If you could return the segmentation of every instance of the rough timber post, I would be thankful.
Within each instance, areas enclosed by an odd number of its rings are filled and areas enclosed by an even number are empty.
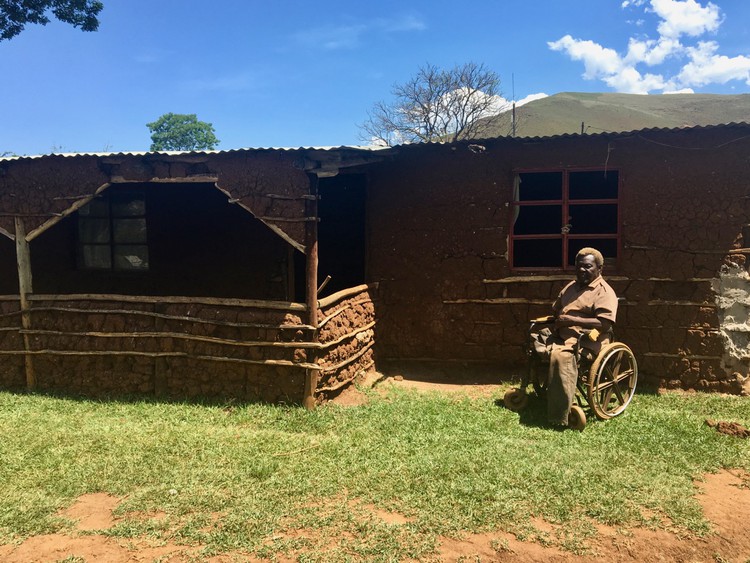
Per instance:
[[[32,277],[29,242],[26,238],[26,231],[23,219],[15,216],[15,236],[19,289],[22,329],[26,331],[31,329],[31,318],[28,295],[32,293]],[[33,362],[33,358],[30,353],[30,337],[28,333],[24,332],[23,337],[25,353],[24,360],[27,389],[32,392],[36,387],[36,379]]]
[[[306,302],[308,314],[307,323],[313,327],[313,340],[317,341],[318,335],[318,301],[317,297],[318,277],[318,227],[317,223],[318,211],[317,195],[318,191],[318,179],[316,175],[309,174],[310,186],[310,194],[315,197],[306,200],[306,216],[308,220],[305,224],[306,272]],[[310,411],[315,408],[315,392],[318,380],[318,370],[306,369],[305,385],[303,399],[303,406]],[[315,351],[311,349],[307,353],[314,356],[307,359],[308,363],[315,363],[317,358],[314,357]]]

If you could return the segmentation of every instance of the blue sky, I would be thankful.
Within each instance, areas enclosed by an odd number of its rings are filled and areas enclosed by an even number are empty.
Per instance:
[[[324,146],[362,143],[358,127],[375,101],[389,99],[392,85],[407,80],[426,62],[445,68],[469,61],[481,63],[501,76],[503,96],[508,99],[563,92],[633,92],[657,95],[671,91],[731,94],[750,93],[750,0],[478,0],[468,3],[434,0],[359,2],[355,1],[153,0],[105,0],[99,32],[87,33],[55,21],[46,26],[30,26],[17,37],[0,43],[1,106],[0,153],[103,152],[148,150],[151,136],[145,124],[168,112],[193,113],[214,125],[221,148]]]

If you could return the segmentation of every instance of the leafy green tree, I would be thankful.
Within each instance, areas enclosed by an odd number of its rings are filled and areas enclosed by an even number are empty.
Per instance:
[[[0,0],[0,41],[11,39],[24,30],[26,24],[35,24],[46,25],[49,21],[49,11],[58,20],[80,28],[84,31],[97,31],[99,24],[98,15],[103,8],[102,2],[95,0]]]
[[[150,151],[178,151],[211,150],[217,146],[219,141],[216,137],[212,124],[198,120],[196,114],[182,114],[166,113],[153,122],[146,125],[151,132],[151,142]]]

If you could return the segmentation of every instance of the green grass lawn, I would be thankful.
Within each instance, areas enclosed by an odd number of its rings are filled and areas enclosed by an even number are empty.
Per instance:
[[[708,529],[694,496],[693,478],[723,467],[750,470],[750,441],[723,435],[704,425],[705,418],[734,421],[750,427],[750,398],[701,394],[637,395],[624,415],[606,422],[590,422],[584,433],[546,429],[542,405],[534,401],[520,415],[495,404],[503,395],[481,399],[393,390],[382,396],[372,392],[367,406],[345,408],[330,404],[311,412],[295,407],[260,405],[206,405],[148,402],[104,402],[0,393],[0,543],[70,528],[73,523],[55,514],[84,493],[105,492],[124,498],[117,510],[118,524],[106,533],[120,537],[144,537],[179,543],[204,545],[206,555],[239,549],[264,556],[303,552],[303,560],[421,558],[435,552],[437,536],[502,529],[534,539],[531,517],[541,517],[570,531],[559,546],[574,551],[584,549],[586,537],[595,533],[592,521],[615,525],[671,526],[686,533],[703,534]],[[405,524],[389,524],[372,513],[374,508],[406,516]],[[341,546],[336,554],[324,551],[336,542]]]

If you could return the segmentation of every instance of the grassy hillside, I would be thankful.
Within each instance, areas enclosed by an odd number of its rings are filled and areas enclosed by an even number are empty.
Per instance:
[[[527,137],[579,133],[583,130],[587,133],[592,133],[628,131],[647,128],[673,128],[687,126],[721,124],[735,122],[750,122],[750,94],[732,95],[694,94],[644,95],[609,93],[559,93],[516,108],[516,135]],[[511,112],[506,112],[496,119],[482,132],[481,137],[488,137],[509,135],[511,130]]]

